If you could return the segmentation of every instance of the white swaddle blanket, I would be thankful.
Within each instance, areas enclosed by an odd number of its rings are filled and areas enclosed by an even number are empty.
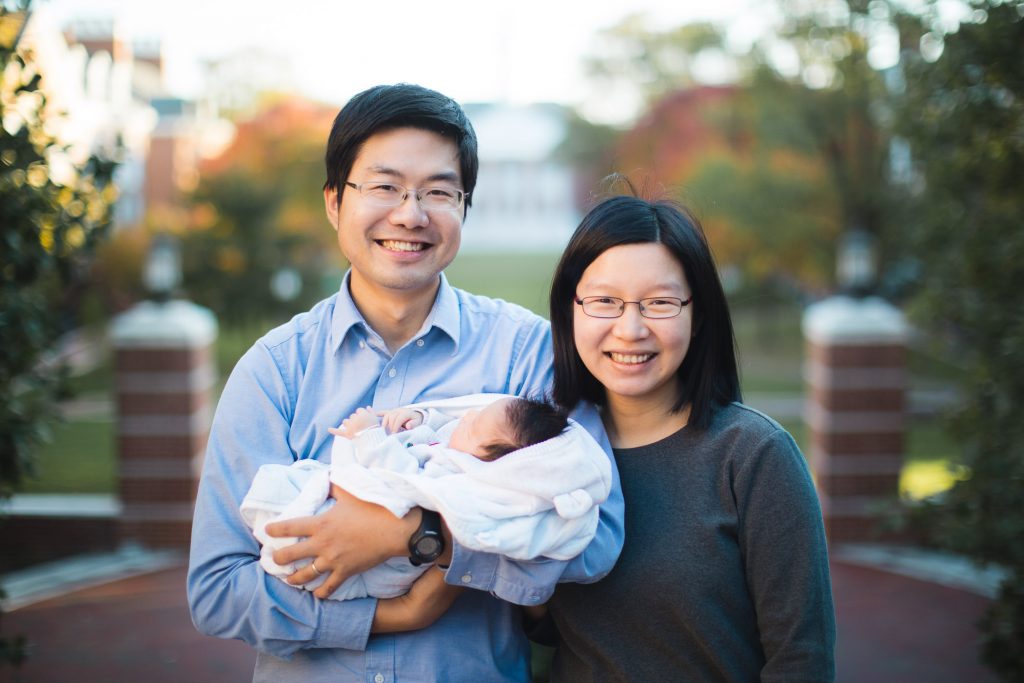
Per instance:
[[[545,557],[558,560],[570,559],[582,552],[597,531],[599,508],[611,490],[612,474],[609,457],[585,429],[573,420],[561,435],[488,462],[443,446],[461,414],[507,396],[499,394],[477,394],[412,405],[427,412],[426,423],[410,431],[387,436],[382,428],[371,428],[353,439],[335,437],[331,465],[303,459],[290,466],[268,465],[261,467],[241,507],[242,515],[263,545],[260,563],[268,573],[283,577],[295,572],[296,566],[281,567],[272,561],[273,550],[298,540],[268,537],[265,532],[267,522],[320,513],[334,503],[328,496],[331,481],[357,497],[381,505],[400,518],[416,505],[440,512],[456,541],[467,548],[524,560]],[[406,558],[394,558],[346,581],[331,597],[337,599],[371,596],[388,597],[403,594],[425,568],[412,566]],[[311,591],[322,582],[323,576],[303,586]]]

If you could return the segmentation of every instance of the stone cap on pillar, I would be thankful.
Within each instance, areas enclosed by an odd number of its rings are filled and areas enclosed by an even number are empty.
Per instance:
[[[217,338],[218,326],[215,315],[208,309],[185,300],[175,300],[162,303],[147,301],[141,302],[115,318],[111,326],[111,337],[115,348],[201,348],[210,345]]]
[[[901,344],[906,342],[909,336],[910,328],[903,313],[889,302],[877,297],[856,298],[845,296],[835,296],[810,305],[805,309],[802,320],[803,335],[806,339],[817,344]]]

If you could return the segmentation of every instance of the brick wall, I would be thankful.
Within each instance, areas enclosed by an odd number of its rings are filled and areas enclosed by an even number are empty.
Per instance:
[[[897,539],[883,527],[883,514],[898,502],[900,474],[905,452],[907,375],[906,368],[906,327],[899,312],[878,299],[854,300],[839,297],[811,306],[805,316],[807,398],[806,417],[809,433],[809,461],[814,472],[829,542],[859,542]]]
[[[161,304],[144,303],[118,320],[114,329],[119,495],[122,506],[120,539],[153,548],[188,547],[194,500],[208,435],[212,405],[211,392],[216,379],[212,350],[217,328],[209,312],[184,301]]]

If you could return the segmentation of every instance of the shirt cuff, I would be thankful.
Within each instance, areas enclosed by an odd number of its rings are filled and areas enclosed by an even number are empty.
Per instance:
[[[445,573],[445,582],[451,585],[467,587],[488,592],[501,599],[520,605],[535,605],[545,603],[550,597],[557,581],[558,569],[549,561],[509,561],[496,554],[474,551],[454,543],[451,565]]]
[[[362,651],[366,648],[377,604],[377,598],[361,598],[341,601],[333,600],[323,600],[321,618],[314,636],[314,646],[320,648],[339,648]]]

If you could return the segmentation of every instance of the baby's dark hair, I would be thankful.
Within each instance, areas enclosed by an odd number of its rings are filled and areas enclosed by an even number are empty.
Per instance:
[[[506,416],[513,438],[513,442],[497,441],[486,445],[480,459],[488,461],[495,460],[511,452],[537,444],[557,436],[568,426],[568,414],[566,410],[550,401],[533,398],[517,398],[510,401],[506,408]]]

